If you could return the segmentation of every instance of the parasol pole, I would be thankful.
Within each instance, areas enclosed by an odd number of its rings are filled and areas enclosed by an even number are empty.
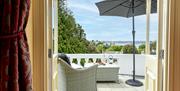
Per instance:
[[[135,16],[134,11],[135,11],[134,7],[135,5],[134,4],[134,0],[132,0],[131,3],[132,7],[131,5],[132,11],[132,28],[133,42],[133,79],[130,79],[126,81],[126,84],[133,86],[138,86],[136,87],[141,86],[143,85],[143,83],[135,79],[135,52],[136,54],[135,45],[135,18],[134,14]]]
[[[133,79],[135,82],[135,25],[134,21],[135,23],[134,10],[134,0],[132,0],[132,12],[133,16],[132,19],[132,23],[133,31],[132,29],[133,41]]]

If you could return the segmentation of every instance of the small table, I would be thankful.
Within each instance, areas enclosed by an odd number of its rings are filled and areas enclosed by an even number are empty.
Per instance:
[[[119,80],[118,73],[119,75],[119,69],[120,67],[115,64],[108,64],[104,65],[99,65],[97,71],[97,81],[111,81],[118,82]],[[85,67],[91,66],[89,65],[85,65]]]
[[[104,65],[99,65],[97,71],[97,81],[113,81],[118,82],[119,78],[118,76],[119,72],[119,67],[117,65],[113,64],[108,64]]]

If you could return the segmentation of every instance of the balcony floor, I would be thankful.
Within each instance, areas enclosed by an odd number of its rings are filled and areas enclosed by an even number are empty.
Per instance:
[[[96,91],[144,91],[144,85],[140,87],[133,87],[126,84],[125,85],[125,81],[128,79],[131,79],[133,77],[127,76],[119,75],[119,83],[107,82],[98,82],[97,85],[98,90]],[[144,78],[140,77],[137,78],[137,79],[144,83]]]

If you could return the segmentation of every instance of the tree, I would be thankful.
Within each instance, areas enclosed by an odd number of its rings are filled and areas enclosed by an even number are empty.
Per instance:
[[[140,53],[145,52],[145,44],[141,44],[138,49],[139,54]]]
[[[103,44],[99,44],[99,46],[98,44],[96,50],[97,48],[97,52],[102,53],[103,53],[104,50],[105,52],[105,46]]]
[[[123,46],[122,50],[124,54],[132,54],[133,52],[133,45],[126,45],[124,46]],[[135,52],[137,55],[138,52],[136,46],[135,48]]]
[[[156,41],[154,41],[150,43],[150,50],[151,54],[156,54],[156,43],[157,45]]]
[[[97,42],[96,45],[97,46],[102,44],[103,45],[105,44],[101,41],[95,41]]]
[[[59,39],[58,44],[58,52],[63,53],[61,52],[66,53],[88,53],[89,51],[88,52],[89,44],[90,43],[87,39],[86,41],[86,35],[84,31],[81,26],[82,25],[77,24],[74,17],[73,16],[71,11],[66,7],[65,2],[67,0],[58,0],[59,9],[58,16],[58,41]]]
[[[108,51],[119,51],[120,52],[122,50],[123,46],[119,46],[113,45],[114,46],[110,46],[107,50]]]
[[[88,53],[97,53],[96,45],[94,41],[91,41],[89,44],[87,50],[88,48]]]

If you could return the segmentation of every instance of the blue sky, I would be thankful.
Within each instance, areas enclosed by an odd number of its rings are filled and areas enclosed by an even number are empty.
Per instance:
[[[67,0],[67,7],[72,11],[76,21],[78,23],[82,26],[85,31],[86,35],[86,38],[89,40],[100,40],[119,41],[131,41],[132,39],[132,22],[131,18],[118,17],[110,16],[100,16],[97,8],[95,5],[96,2],[103,1],[101,0]],[[142,40],[144,41],[146,37],[146,16],[144,15],[142,16],[138,16],[135,18],[135,22],[136,26],[135,25],[136,31],[136,40]],[[157,25],[158,27],[157,20],[157,14],[153,14],[151,15],[150,36],[150,40],[157,40]]]

